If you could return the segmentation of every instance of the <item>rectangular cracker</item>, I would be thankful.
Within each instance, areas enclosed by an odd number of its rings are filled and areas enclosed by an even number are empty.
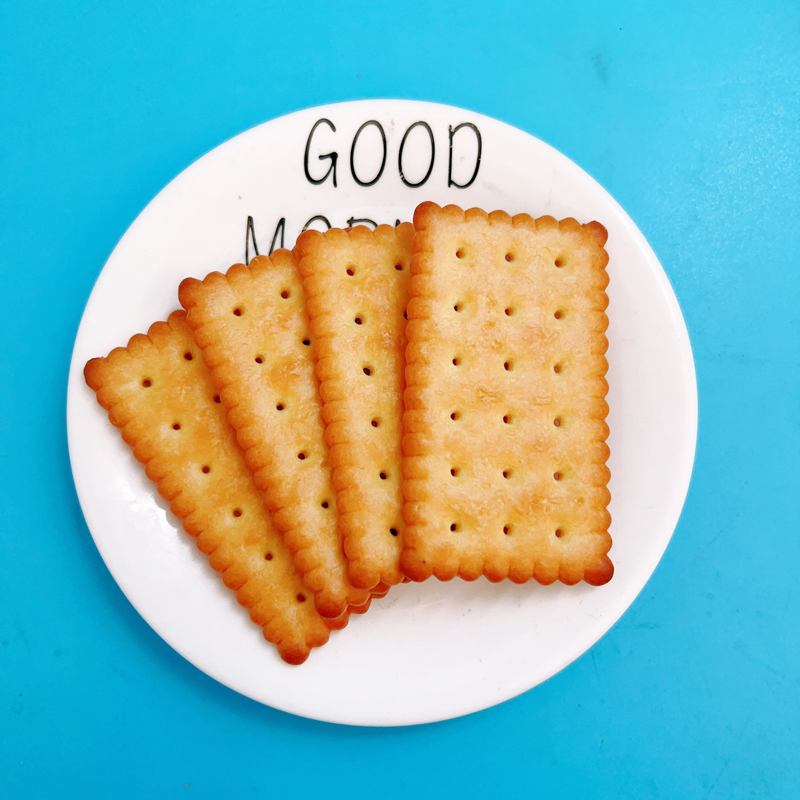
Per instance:
[[[526,581],[603,584],[611,578],[609,515],[606,379],[607,319],[606,229],[596,221],[583,226],[573,219],[533,218],[423,203],[416,211],[410,290],[403,448],[405,538],[401,566],[411,579],[453,578]]]
[[[409,267],[414,226],[405,222],[396,228],[383,224],[373,231],[363,225],[347,231],[332,229],[323,234],[309,229],[299,237],[295,250],[304,283],[311,328],[328,447],[349,578],[355,586],[370,587],[381,581],[392,586],[403,579],[399,566],[403,530],[402,509],[401,445],[405,356],[405,314],[408,297]]]
[[[245,458],[302,575],[313,596],[320,615],[338,618],[348,606],[360,606],[370,599],[370,590],[355,587],[348,580],[329,463],[316,376],[311,351],[311,336],[301,278],[293,254],[280,249],[269,257],[259,256],[246,265],[236,264],[226,274],[212,273],[202,281],[187,279],[180,285],[179,296],[195,338],[215,382]]]
[[[84,370],[86,382],[96,393],[97,399],[158,488],[201,551],[209,555],[209,562],[263,631],[264,637],[277,646],[280,656],[291,665],[304,662],[311,649],[327,642],[330,629],[346,624],[346,616],[336,623],[323,619],[306,597],[309,593],[294,566],[292,556],[269,517],[229,424],[208,370],[204,366],[183,311],[175,311],[167,321],[153,324],[146,335],[134,335],[127,347],[114,349],[107,358],[90,359]]]

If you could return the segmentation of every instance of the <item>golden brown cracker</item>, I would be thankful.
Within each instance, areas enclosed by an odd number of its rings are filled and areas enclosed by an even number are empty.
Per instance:
[[[403,452],[405,539],[401,563],[406,575],[417,581],[428,577],[502,580],[551,582],[605,584],[611,577],[609,514],[606,382],[607,274],[606,231],[600,224],[508,214],[424,203],[417,209],[408,312]]]
[[[296,665],[306,660],[311,648],[324,645],[331,629],[345,626],[348,614],[336,621],[321,619],[281,537],[264,506],[263,497],[254,484],[209,373],[203,363],[183,311],[175,311],[166,322],[155,323],[146,335],[134,335],[127,347],[114,349],[107,358],[90,359],[84,370],[86,382],[97,394],[97,399],[145,469],[184,526],[239,601],[286,662]]]
[[[361,225],[350,230],[306,231],[299,237],[295,250],[303,279],[313,338],[313,349],[320,386],[333,481],[350,580],[357,586],[368,587],[380,581],[393,586],[404,578],[399,568],[403,526],[402,507],[401,445],[404,379],[405,321],[413,225],[406,222],[395,228],[384,224],[373,231]]]
[[[316,607],[322,616],[336,618],[349,606],[360,606],[370,598],[370,591],[354,587],[347,578],[334,489],[332,485],[318,388],[311,351],[311,336],[301,278],[293,254],[279,249],[271,257],[259,256],[248,265],[236,264],[224,275],[213,272],[202,281],[186,279],[178,292],[196,341],[215,382],[247,462],[305,582],[314,595]]]

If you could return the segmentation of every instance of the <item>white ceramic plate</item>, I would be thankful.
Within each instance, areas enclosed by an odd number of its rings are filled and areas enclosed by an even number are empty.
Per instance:
[[[579,657],[615,623],[644,586],[668,544],[685,499],[693,461],[697,421],[696,384],[689,339],[676,298],[651,248],[623,210],[597,183],[563,155],[524,132],[479,114],[435,104],[394,100],[345,103],[302,111],[261,125],[216,148],[179,175],[144,209],[114,250],[93,288],[75,343],[68,388],[68,434],[74,480],[87,523],[105,563],[132,604],[159,635],[198,668],[233,689],[270,706],[320,720],[363,725],[404,725],[440,720],[480,710],[534,687]],[[176,308],[180,279],[225,269],[244,258],[246,223],[250,215],[260,252],[269,252],[273,239],[290,247],[310,219],[312,227],[344,226],[362,218],[383,224],[412,219],[413,208],[422,200],[600,222],[609,229],[609,415],[614,580],[601,587],[451,581],[398,586],[298,667],[289,667],[279,659],[167,509],[82,379],[82,367],[89,358],[107,353]]]

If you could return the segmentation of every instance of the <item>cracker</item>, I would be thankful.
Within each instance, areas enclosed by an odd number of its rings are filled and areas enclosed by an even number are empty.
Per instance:
[[[295,250],[304,283],[321,398],[334,487],[350,580],[357,586],[369,587],[380,581],[392,585],[404,579],[399,567],[403,528],[402,509],[401,445],[404,379],[405,323],[413,225],[406,222],[395,228],[383,224],[374,231],[362,226],[347,231],[332,229],[323,234],[309,229],[299,237]]]
[[[606,228],[595,222],[582,225],[573,219],[534,218],[425,203],[417,209],[408,312],[403,453],[405,538],[401,564],[407,576],[418,581],[428,577],[502,580],[602,584],[611,578],[609,515],[606,379],[607,319]]]
[[[246,466],[208,370],[204,366],[183,311],[175,311],[166,322],[155,323],[146,335],[134,335],[127,347],[114,349],[107,358],[90,359],[84,370],[86,382],[97,394],[97,399],[145,469],[201,551],[209,556],[209,562],[263,631],[264,637],[277,646],[280,656],[291,665],[304,662],[311,649],[327,642],[330,629],[346,625],[347,615],[333,622],[319,616],[288,551],[274,526]]]
[[[279,249],[269,257],[259,256],[248,265],[236,264],[224,275],[214,272],[201,281],[186,278],[178,292],[196,341],[215,382],[247,462],[301,574],[313,594],[317,610],[325,617],[338,617],[350,605],[360,606],[370,598],[370,591],[352,586],[348,580],[329,465],[320,401],[311,350],[311,336],[301,280],[293,254]]]

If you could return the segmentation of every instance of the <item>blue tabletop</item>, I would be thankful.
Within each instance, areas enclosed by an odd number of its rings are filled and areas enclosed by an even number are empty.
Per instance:
[[[674,2],[657,8],[637,2],[512,3],[260,3],[237,0],[199,4],[10,2],[0,5],[0,260],[2,267],[2,507],[0,575],[0,797],[171,797],[421,795],[652,798],[800,797],[800,468],[800,330],[800,250],[800,9],[795,2]],[[449,722],[397,729],[348,728],[291,717],[236,695],[183,660],[151,630],[126,600],[95,549],[75,494],[67,453],[65,403],[69,359],[83,307],[104,262],[134,217],[173,176],[215,145],[265,120],[307,106],[372,96],[423,99],[461,106],[507,121],[554,145],[600,181],[630,214],[656,251],[682,305],[696,360],[701,421],[694,474],[681,522],[655,575],[619,623],[584,656],[543,685],[499,706]]]

